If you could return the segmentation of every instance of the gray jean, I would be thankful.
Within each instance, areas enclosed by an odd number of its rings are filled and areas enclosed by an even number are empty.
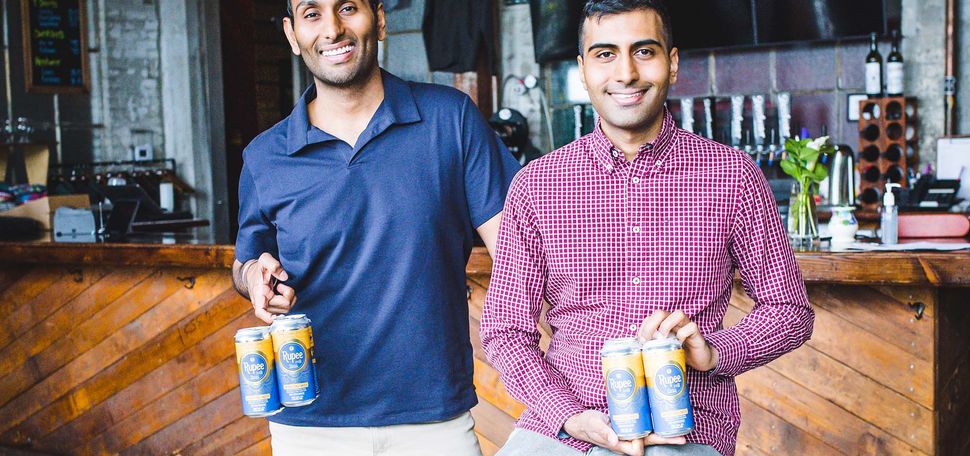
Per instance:
[[[582,453],[554,439],[527,430],[516,428],[496,456],[576,456]],[[671,445],[651,446],[646,448],[644,456],[722,456],[713,448],[706,445],[688,443],[684,445]],[[594,447],[587,452],[586,456],[612,456],[616,454],[602,447]]]

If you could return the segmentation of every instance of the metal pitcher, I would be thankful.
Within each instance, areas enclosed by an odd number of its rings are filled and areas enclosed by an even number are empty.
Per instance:
[[[856,203],[856,185],[854,152],[848,145],[838,145],[830,165],[829,182],[829,200],[831,206],[854,206]]]

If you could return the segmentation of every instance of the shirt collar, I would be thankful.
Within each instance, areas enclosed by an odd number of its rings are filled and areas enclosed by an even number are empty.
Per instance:
[[[362,138],[366,135],[372,137],[376,136],[392,125],[419,122],[421,117],[410,86],[407,82],[381,69],[382,81],[384,92],[384,99],[365,130],[362,134]],[[336,139],[328,134],[310,135],[313,128],[309,121],[308,110],[308,104],[317,97],[315,85],[311,83],[302,95],[288,118],[287,138],[287,155],[295,155],[310,144]],[[362,145],[367,141],[358,141]]]
[[[673,151],[673,142],[677,127],[669,111],[665,108],[660,132],[653,142],[642,145],[639,150],[637,160],[647,160],[647,165],[662,168],[668,162]],[[602,130],[602,119],[597,124],[592,134],[588,135],[588,152],[598,167],[608,174],[612,174],[620,160],[625,160],[622,153],[613,144]]]

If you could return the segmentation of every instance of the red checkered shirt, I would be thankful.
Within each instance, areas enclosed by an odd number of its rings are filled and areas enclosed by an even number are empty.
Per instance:
[[[494,264],[481,323],[482,344],[491,363],[500,371],[508,392],[527,406],[516,426],[555,438],[567,418],[588,409],[608,410],[599,352],[606,339],[635,336],[642,321],[656,310],[684,310],[719,354],[717,367],[709,372],[687,371],[696,427],[686,440],[712,446],[723,454],[733,455],[741,417],[734,376],[767,363],[804,343],[811,335],[814,317],[800,273],[767,182],[756,164],[743,153],[679,129],[667,112],[657,140],[641,147],[635,160],[628,162],[598,127],[592,133],[526,166],[513,181],[505,205]],[[757,303],[753,311],[734,327],[722,328],[737,269],[746,293]],[[547,353],[540,350],[537,324],[544,299],[550,306],[545,318],[553,330]],[[568,437],[563,442],[583,452],[592,445]]]

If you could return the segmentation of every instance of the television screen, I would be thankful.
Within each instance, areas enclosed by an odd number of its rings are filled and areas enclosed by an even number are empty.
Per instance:
[[[751,0],[676,0],[666,2],[673,22],[674,42],[679,49],[696,49],[755,45],[755,41]]]
[[[674,40],[677,47],[685,50],[751,46],[798,42],[829,41],[841,39],[863,38],[872,32],[887,34],[890,30],[899,28],[901,11],[901,0],[669,0],[667,4],[674,24]]]
[[[886,16],[882,0],[756,0],[757,38],[759,44],[829,40],[851,37],[863,37],[872,32],[882,34],[886,33]]]

